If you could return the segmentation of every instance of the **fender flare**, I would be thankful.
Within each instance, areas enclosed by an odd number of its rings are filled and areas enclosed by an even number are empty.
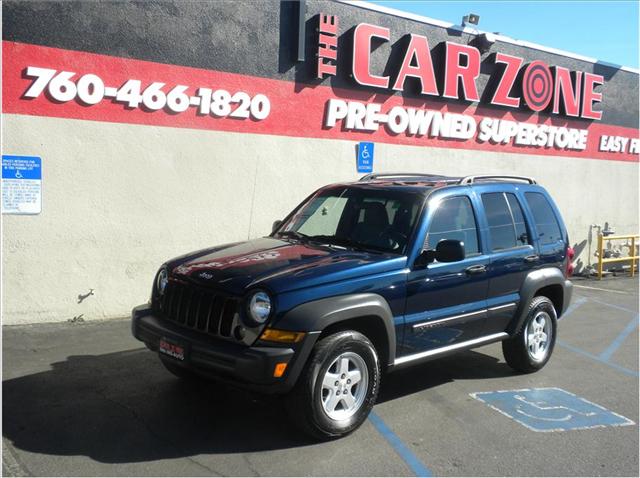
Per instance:
[[[565,278],[561,270],[557,268],[545,268],[532,271],[527,275],[520,290],[520,301],[514,317],[515,319],[507,332],[511,335],[518,333],[526,318],[529,304],[538,290],[549,285],[559,285],[563,287],[564,292]],[[567,306],[565,299],[563,308]]]
[[[388,303],[382,296],[372,293],[360,293],[326,298],[304,303],[290,310],[274,323],[274,327],[292,331],[321,332],[331,325],[354,318],[367,317],[381,321],[386,331],[388,355],[387,361],[391,365],[395,359],[396,349],[396,338],[394,318]]]

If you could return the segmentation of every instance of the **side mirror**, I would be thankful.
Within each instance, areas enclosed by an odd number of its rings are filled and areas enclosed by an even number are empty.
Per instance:
[[[435,250],[423,250],[419,256],[416,259],[414,263],[414,269],[423,269],[429,264],[434,261],[435,257]]]
[[[435,254],[435,259],[439,262],[455,262],[463,260],[465,257],[465,250],[463,241],[444,239],[439,241],[436,247]]]
[[[279,228],[283,221],[281,220],[277,220],[273,222],[272,226],[272,230],[271,232],[272,234]]]

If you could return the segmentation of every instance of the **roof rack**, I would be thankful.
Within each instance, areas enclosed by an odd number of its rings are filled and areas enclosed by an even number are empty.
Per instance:
[[[436,174],[420,173],[374,173],[363,176],[358,181],[368,181],[383,178],[415,178],[452,179],[446,176]]]
[[[464,185],[472,184],[480,180],[490,179],[505,180],[515,180],[525,182],[529,184],[537,184],[536,180],[531,177],[520,176],[504,175],[474,175],[465,177],[460,180],[459,184]]]
[[[426,180],[451,183],[463,185],[468,185],[485,180],[509,180],[525,182],[529,184],[537,184],[536,180],[532,177],[509,175],[475,175],[467,176],[462,178],[445,176],[436,174],[422,173],[372,173],[364,176],[359,179],[360,182],[385,178],[388,179],[399,179],[422,178]]]

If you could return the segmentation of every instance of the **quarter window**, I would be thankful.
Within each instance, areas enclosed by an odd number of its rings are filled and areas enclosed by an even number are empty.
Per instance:
[[[527,244],[528,240],[524,219],[520,205],[516,198],[513,194],[501,193],[489,193],[481,195],[489,227],[492,251],[508,249]]]
[[[548,200],[542,193],[525,193],[526,200],[532,212],[535,222],[540,242],[544,244],[554,243],[562,240],[562,235],[558,221]]]
[[[468,197],[464,196],[445,198],[438,206],[432,217],[431,223],[425,241],[425,249],[435,249],[438,242],[444,239],[449,239],[463,241],[465,248],[465,252],[467,256],[479,253],[477,228],[472,206]]]
[[[520,203],[514,194],[507,193],[506,196],[509,204],[514,222],[514,224],[518,245],[523,245],[530,244],[530,242],[524,217]]]

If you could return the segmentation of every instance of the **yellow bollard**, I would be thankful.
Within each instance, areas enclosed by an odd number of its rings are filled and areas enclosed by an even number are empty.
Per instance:
[[[631,242],[631,247],[630,254],[632,258],[631,263],[631,277],[634,277],[635,273],[635,269],[636,259],[635,260],[636,255],[635,242],[635,237],[632,237]]]
[[[603,269],[603,236],[600,232],[598,235],[598,279],[600,280],[602,279]]]

